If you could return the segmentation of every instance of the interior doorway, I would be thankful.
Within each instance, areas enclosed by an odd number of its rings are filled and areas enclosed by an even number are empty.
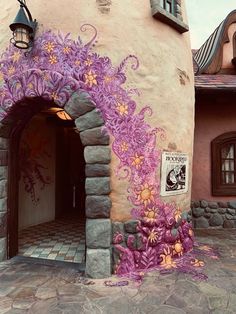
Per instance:
[[[19,180],[18,213],[18,243],[17,254],[21,256],[68,262],[83,263],[85,261],[85,164],[82,144],[79,135],[75,130],[74,121],[69,118],[60,108],[52,108],[42,111],[34,116],[26,126],[22,132],[19,144]]]

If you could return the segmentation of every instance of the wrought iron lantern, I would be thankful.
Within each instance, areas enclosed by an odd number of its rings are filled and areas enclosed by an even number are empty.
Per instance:
[[[14,46],[20,49],[28,49],[32,47],[37,24],[36,20],[33,20],[30,12],[26,4],[25,0],[17,0],[20,4],[20,8],[13,23],[9,26],[13,33],[13,38],[11,38],[11,42],[12,42]]]

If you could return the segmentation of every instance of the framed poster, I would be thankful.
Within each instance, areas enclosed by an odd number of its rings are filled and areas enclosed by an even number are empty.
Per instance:
[[[189,159],[188,154],[184,153],[170,152],[163,152],[162,155],[161,178],[161,196],[165,196],[174,195],[185,193],[188,191],[188,187],[189,165]]]

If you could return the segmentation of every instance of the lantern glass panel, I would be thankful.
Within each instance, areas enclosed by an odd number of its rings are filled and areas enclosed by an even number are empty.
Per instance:
[[[18,48],[25,49],[29,48],[30,39],[29,34],[29,33],[26,29],[22,28],[18,27],[20,28],[16,28],[16,30],[14,32],[14,41],[15,41],[14,45]]]

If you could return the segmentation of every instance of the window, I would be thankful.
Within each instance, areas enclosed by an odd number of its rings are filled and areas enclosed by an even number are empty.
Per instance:
[[[160,3],[161,7],[165,10],[171,14],[176,15],[176,8],[175,10],[176,5],[175,0],[161,0]]]
[[[212,141],[212,195],[219,195],[232,196],[236,195],[236,132],[225,133],[225,134],[221,135]]]
[[[181,0],[150,0],[151,4],[152,12],[153,17],[163,22],[164,23],[169,25],[175,29],[180,33],[183,33],[189,30],[187,25],[183,22],[182,12],[181,5]]]

